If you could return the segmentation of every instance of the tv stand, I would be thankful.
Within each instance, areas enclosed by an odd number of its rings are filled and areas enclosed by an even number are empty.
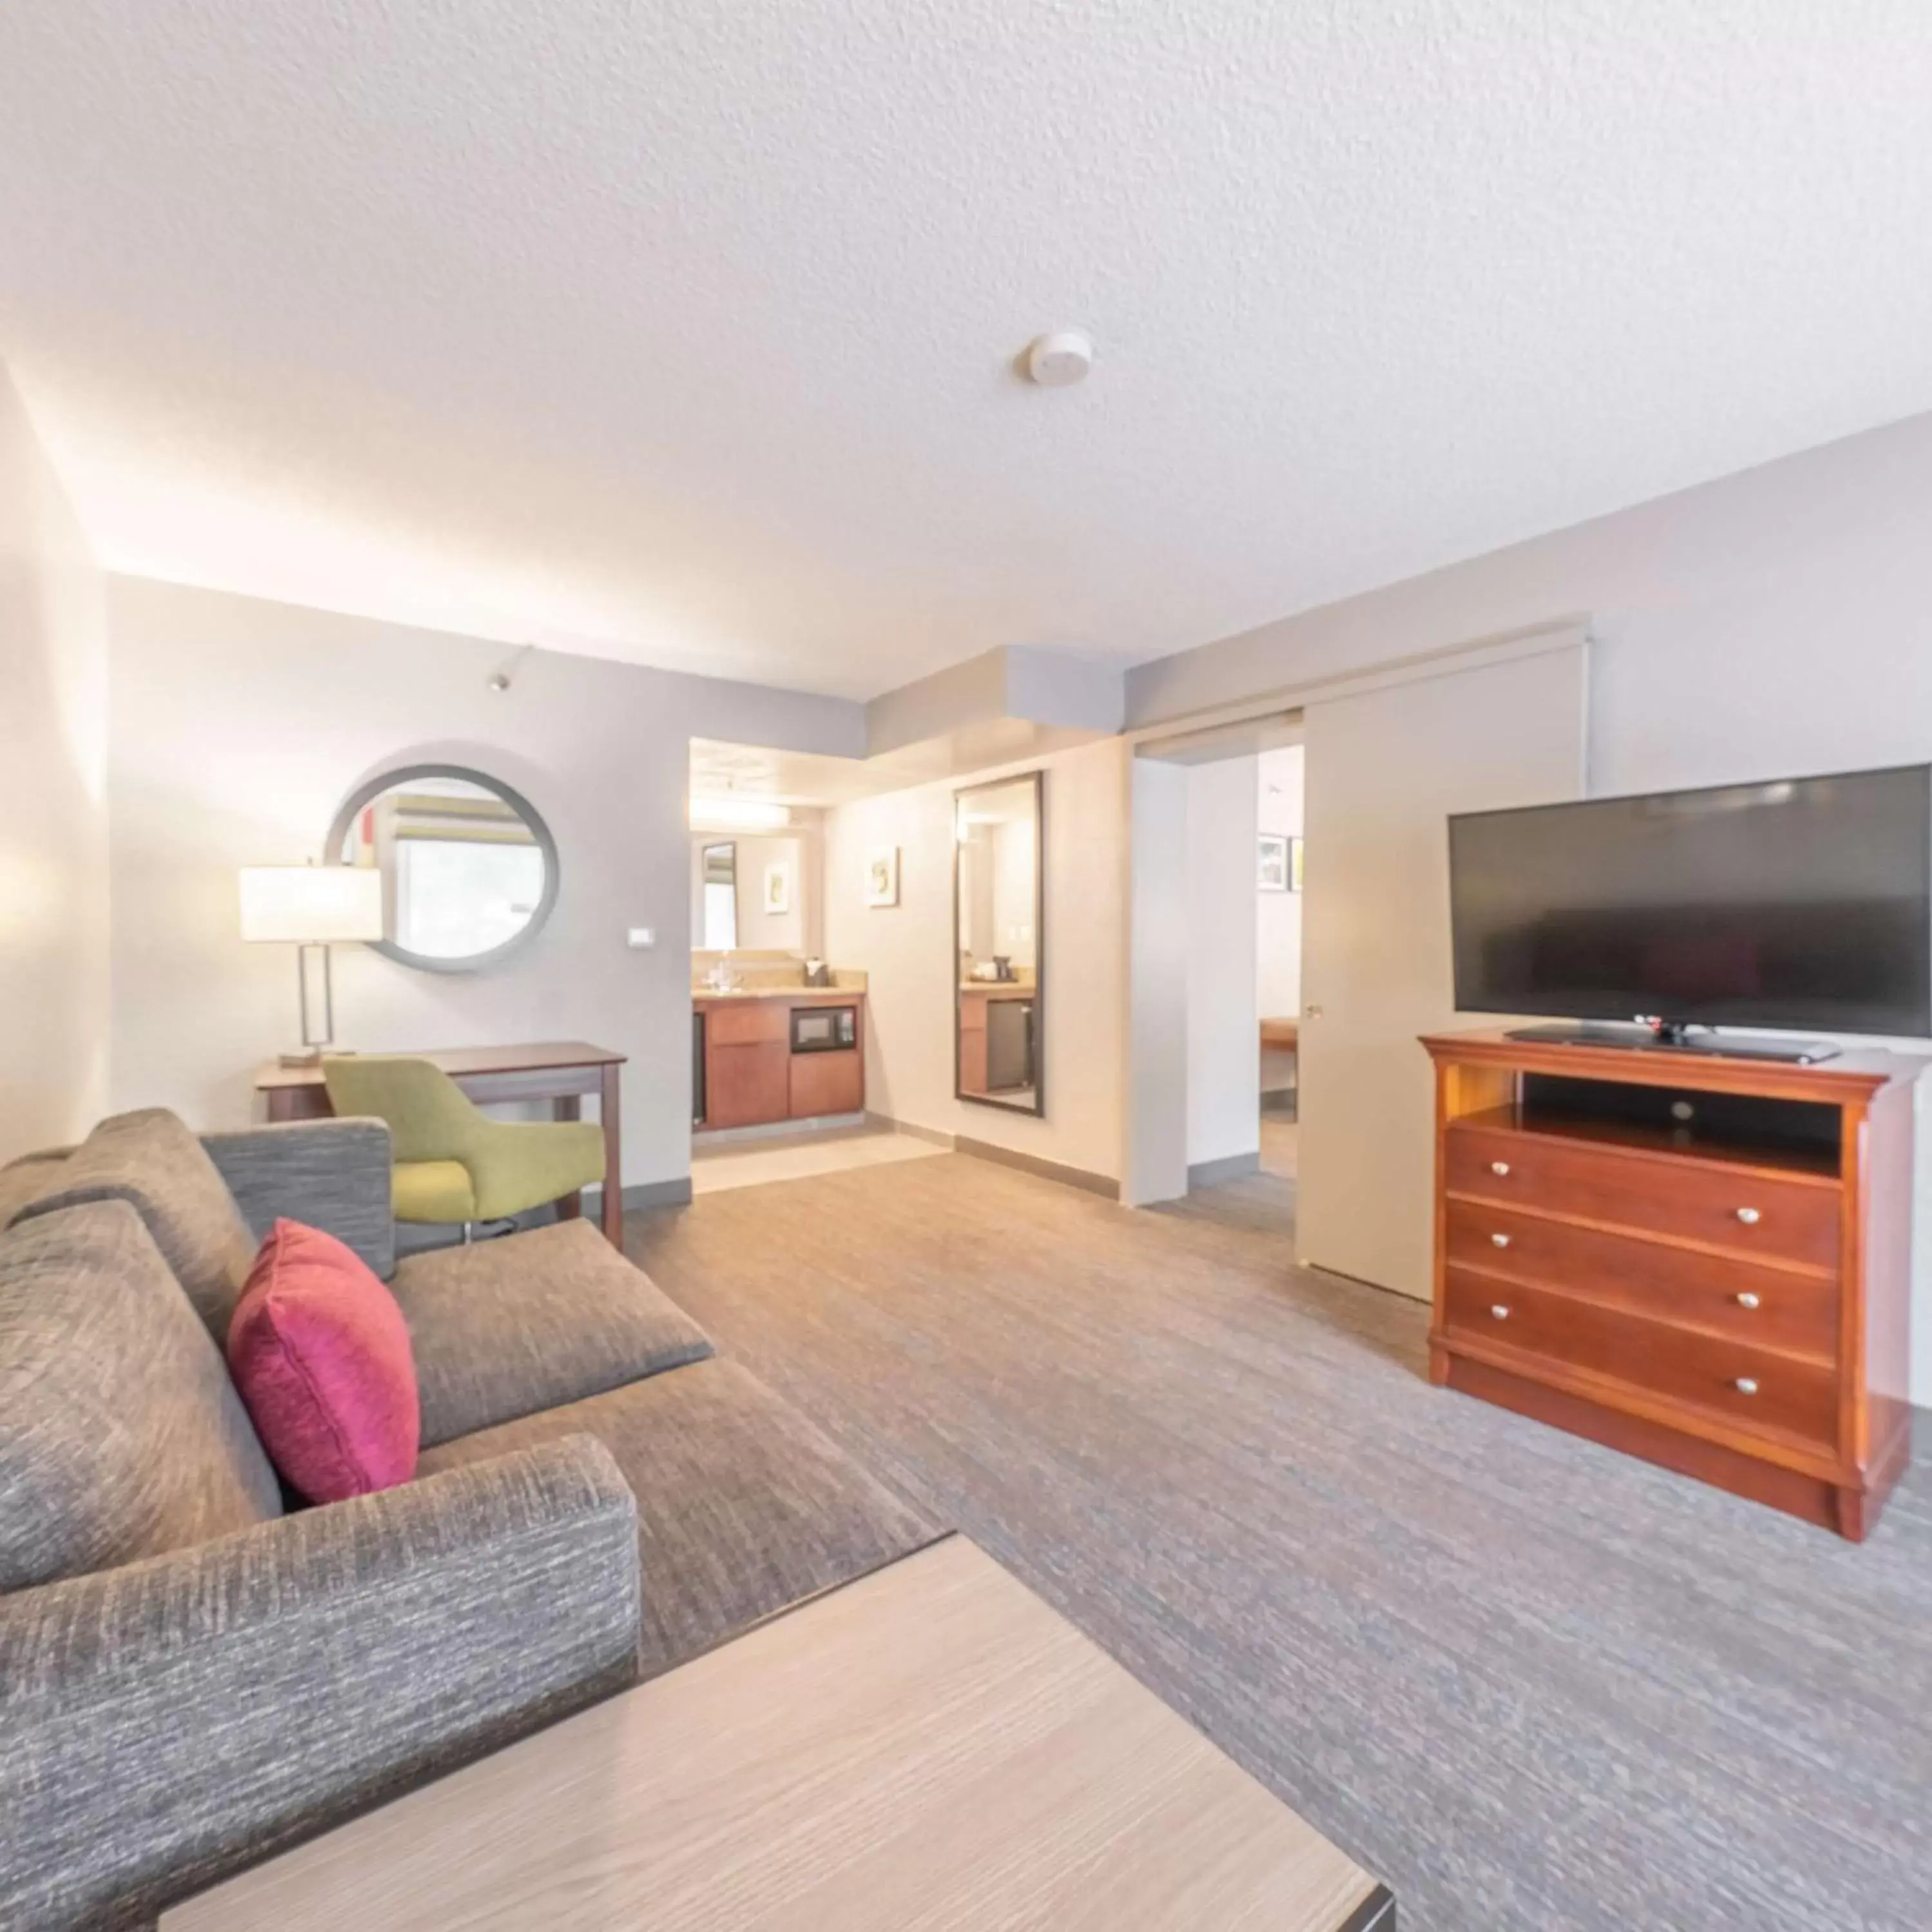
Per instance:
[[[1928,1060],[1879,1052],[1849,1052],[1822,1065],[1766,1062],[1717,1051],[1602,1052],[1593,1044],[1496,1030],[1425,1037],[1436,1075],[1438,1149],[1432,1380],[1862,1540],[1910,1459],[1910,1260],[1914,1086]]]
[[[1792,1040],[1762,1034],[1719,1034],[1714,1030],[1694,1033],[1694,1023],[1659,1021],[1652,1024],[1556,1023],[1513,1029],[1505,1036],[1512,1040],[1588,1047],[1710,1055],[1802,1065],[1817,1064],[1837,1057],[1841,1050],[1830,1042]]]

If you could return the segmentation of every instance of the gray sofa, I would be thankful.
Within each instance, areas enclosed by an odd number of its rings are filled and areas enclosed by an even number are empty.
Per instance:
[[[0,1168],[0,1924],[10,1928],[145,1925],[164,1904],[297,1838],[722,1641],[790,1604],[897,1558],[937,1532],[743,1370],[583,1220],[395,1261],[387,1130],[375,1121],[328,1120],[197,1138],[172,1115],[154,1111],[105,1121],[80,1148]],[[422,1392],[423,1447],[417,1479],[396,1490],[317,1508],[289,1507],[226,1372],[219,1346],[257,1238],[281,1214],[336,1233],[389,1281],[410,1326]]]

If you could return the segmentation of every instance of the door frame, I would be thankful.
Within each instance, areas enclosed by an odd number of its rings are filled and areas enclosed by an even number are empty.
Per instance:
[[[1186,980],[1161,930],[1176,889],[1176,866],[1184,862],[1185,788],[1160,774],[1213,758],[1244,755],[1256,748],[1255,730],[1312,702],[1341,698],[1502,664],[1589,644],[1592,620],[1588,614],[1572,614],[1424,652],[1294,681],[1244,698],[1126,730],[1132,778],[1129,789],[1126,1078],[1120,1166],[1122,1204],[1139,1207],[1184,1197],[1186,1189]],[[1582,724],[1583,796],[1591,793],[1587,677]]]

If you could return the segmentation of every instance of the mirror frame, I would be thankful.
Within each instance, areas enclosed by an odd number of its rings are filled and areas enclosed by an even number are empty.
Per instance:
[[[1036,769],[958,788],[953,793],[950,832],[952,846],[952,910],[951,978],[954,995],[955,1098],[1022,1117],[1045,1117],[1045,1076],[1044,990],[1046,949],[1045,926],[1045,770]],[[1030,782],[1034,796],[1035,1031],[1034,1099],[1030,1105],[964,1091],[961,1018],[964,994],[960,970],[963,935],[960,904],[959,814],[962,801],[977,794],[1006,789]]]
[[[545,884],[538,904],[525,927],[512,938],[487,951],[458,958],[444,958],[414,952],[388,939],[366,942],[370,949],[401,964],[430,972],[457,975],[482,970],[507,961],[533,941],[547,924],[556,902],[560,884],[560,864],[555,840],[543,818],[523,795],[504,782],[472,767],[436,763],[409,765],[382,772],[356,788],[339,808],[327,835],[323,862],[340,866],[341,847],[358,814],[389,789],[427,778],[460,780],[485,789],[511,806],[529,827],[545,860]]]

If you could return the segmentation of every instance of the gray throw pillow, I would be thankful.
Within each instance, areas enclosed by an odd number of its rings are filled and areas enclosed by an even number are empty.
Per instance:
[[[0,1235],[0,1592],[27,1587],[193,1545],[280,1515],[280,1489],[214,1343],[130,1204],[111,1201],[35,1216]]]
[[[134,1206],[218,1344],[222,1342],[252,1263],[256,1245],[226,1183],[196,1136],[177,1116],[164,1108],[149,1108],[106,1118],[58,1167],[50,1167],[41,1191],[12,1210],[11,1224],[88,1202],[122,1199]]]

